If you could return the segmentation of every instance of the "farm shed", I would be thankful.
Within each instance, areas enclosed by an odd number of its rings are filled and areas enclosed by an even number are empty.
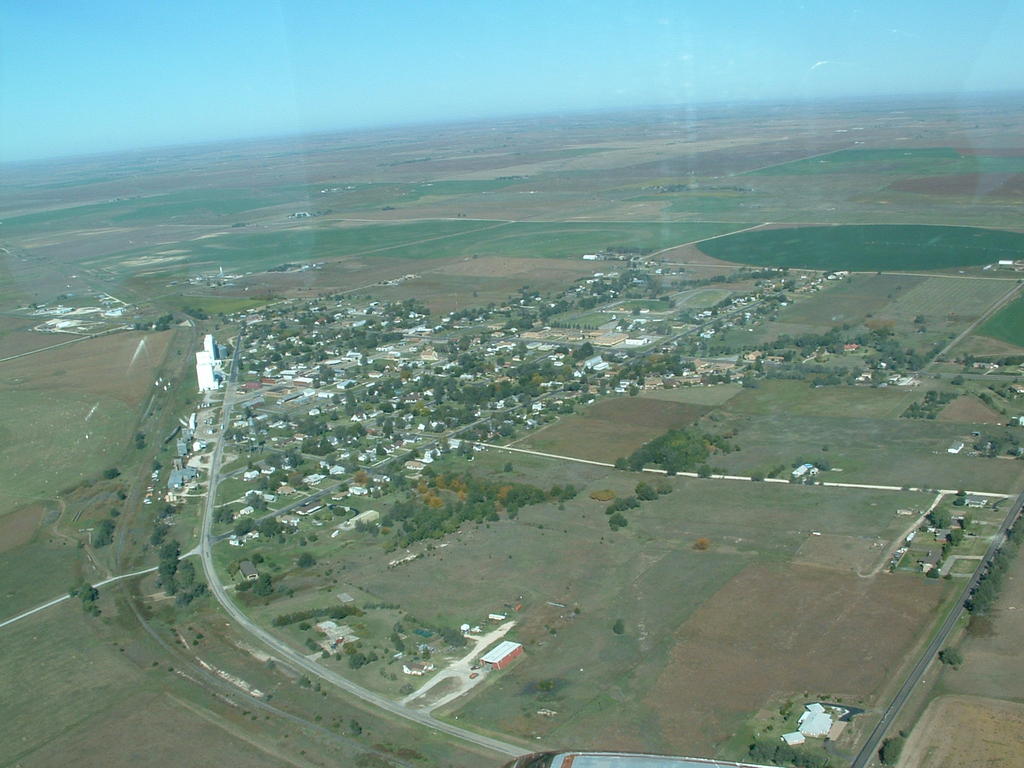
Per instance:
[[[508,641],[503,641],[481,657],[481,662],[488,666],[491,670],[499,670],[506,667],[516,658],[522,654],[523,650],[523,646],[519,643]]]

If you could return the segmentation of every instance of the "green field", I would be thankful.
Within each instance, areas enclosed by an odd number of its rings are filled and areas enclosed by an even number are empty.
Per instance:
[[[807,227],[750,231],[708,241],[699,246],[707,255],[726,261],[754,265],[832,270],[872,271],[877,270],[935,270],[992,263],[999,259],[1024,259],[1024,234],[1002,230],[961,227],[906,225],[845,225],[826,227]]]
[[[665,222],[510,222],[501,226],[467,233],[440,241],[397,248],[387,252],[386,256],[411,259],[432,258],[469,258],[475,256],[498,256],[512,258],[579,258],[585,254],[603,250],[634,249],[654,251],[743,228],[748,225],[714,222],[689,223]],[[600,270],[602,265],[595,261],[595,269]],[[610,265],[605,270],[618,268]]]
[[[1024,297],[1018,297],[981,325],[977,332],[982,335],[988,337],[1020,347],[1024,347]]]
[[[699,288],[694,290],[681,293],[673,297],[676,308],[695,309],[702,309],[713,306],[728,298],[734,293],[729,289],[711,288]]]
[[[932,175],[974,173],[1016,173],[1024,171],[1024,158],[977,155],[964,155],[951,147],[932,148],[844,150],[754,171],[744,175],[774,176],[780,175],[861,174],[904,175]]]

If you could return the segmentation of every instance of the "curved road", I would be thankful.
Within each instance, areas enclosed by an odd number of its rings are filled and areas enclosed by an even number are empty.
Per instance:
[[[212,541],[211,530],[225,434],[233,404],[234,388],[241,341],[240,337],[236,340],[231,372],[225,386],[218,439],[211,459],[209,480],[198,549],[210,591],[230,617],[244,630],[264,643],[281,659],[345,691],[366,702],[397,716],[506,756],[518,756],[532,751],[516,745],[470,731],[435,719],[428,713],[407,707],[391,699],[356,684],[341,675],[310,660],[252,621],[240,610],[227,593],[216,572],[212,556]]]

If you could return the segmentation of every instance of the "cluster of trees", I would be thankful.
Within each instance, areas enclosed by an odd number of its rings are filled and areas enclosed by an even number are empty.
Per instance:
[[[106,518],[97,523],[92,532],[92,545],[97,548],[106,546],[112,543],[116,525],[114,519]]]
[[[925,395],[924,400],[920,402],[915,401],[901,414],[901,418],[930,419],[935,419],[944,406],[956,398],[958,394],[954,392],[940,392],[930,389]]]
[[[992,458],[1004,455],[1010,455],[1017,456],[1021,455],[1020,439],[1016,434],[1005,430],[1001,432],[990,431],[978,436],[971,447],[981,455]]]
[[[619,458],[615,464],[616,468],[638,471],[649,465],[657,466],[666,470],[667,474],[672,475],[680,471],[697,471],[706,464],[712,448],[725,453],[731,452],[733,448],[725,437],[702,432],[691,426],[678,429],[673,429],[643,445],[627,458]]]
[[[405,547],[416,541],[440,537],[456,530],[465,521],[497,521],[501,510],[511,519],[517,516],[519,509],[549,500],[566,500],[574,497],[577,491],[573,485],[553,486],[548,492],[527,483],[495,481],[466,473],[446,472],[424,477],[416,490],[409,492],[407,498],[397,501],[381,521],[382,528],[394,528],[395,535],[388,548]]]
[[[977,585],[966,603],[967,610],[974,614],[984,614],[988,612],[998,595],[1002,587],[1011,561],[1016,552],[1018,541],[1020,535],[1016,526],[1008,531],[1006,543],[998,550],[987,569],[982,575]]]
[[[640,480],[635,487],[633,496],[614,498],[605,509],[605,514],[609,516],[608,523],[612,531],[616,531],[628,525],[628,520],[622,513],[629,510],[639,508],[642,501],[652,501],[661,496],[672,492],[672,486],[666,479],[661,478],[653,485]],[[595,494],[591,494],[593,498],[601,498]]]
[[[164,543],[159,549],[158,582],[164,589],[167,595],[175,595],[177,604],[182,606],[187,605],[197,598],[205,594],[207,590],[206,584],[197,580],[195,568],[192,562],[180,560],[180,544],[175,540],[171,540]]]
[[[364,611],[354,606],[334,606],[332,607],[317,608],[277,615],[272,621],[273,626],[287,626],[302,621],[307,621],[311,619],[343,619],[349,616],[362,616]]]
[[[906,740],[904,733],[900,732],[898,735],[885,739],[878,753],[880,761],[885,765],[893,765],[897,764]]]
[[[252,581],[244,580],[236,585],[236,591],[247,591],[251,590],[256,596],[267,597],[274,593],[275,587],[271,576],[267,573],[261,573],[256,581]]]
[[[97,604],[99,597],[99,591],[87,583],[76,587],[72,587],[69,591],[69,596],[73,598],[76,597],[80,598],[82,605],[84,611],[93,616],[99,616],[101,612]]]
[[[752,760],[760,763],[787,764],[803,768],[825,768],[829,763],[828,756],[789,746],[777,739],[769,738],[761,738],[754,741],[749,747],[749,755]]]

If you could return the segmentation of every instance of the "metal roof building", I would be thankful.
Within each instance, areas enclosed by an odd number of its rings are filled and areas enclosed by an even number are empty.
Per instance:
[[[520,643],[509,641],[503,641],[488,652],[481,658],[481,662],[485,664],[492,669],[498,670],[502,669],[523,652],[523,647]]]

